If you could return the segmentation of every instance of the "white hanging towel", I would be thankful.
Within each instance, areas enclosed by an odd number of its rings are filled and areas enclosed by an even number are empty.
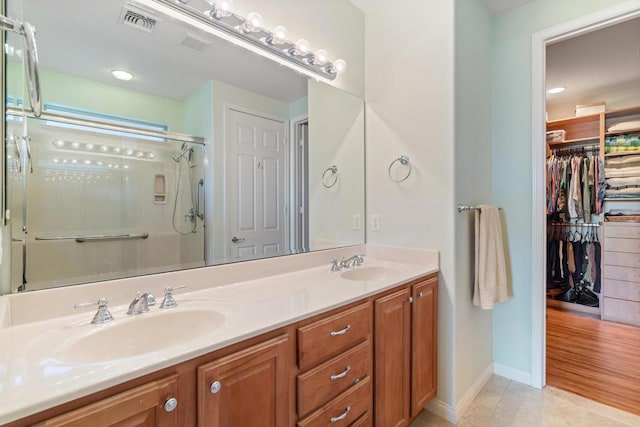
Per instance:
[[[508,294],[506,261],[502,230],[499,211],[497,207],[489,205],[480,205],[479,210],[475,210],[475,278],[473,300],[473,304],[487,310],[492,309],[495,302],[504,302],[508,300]]]

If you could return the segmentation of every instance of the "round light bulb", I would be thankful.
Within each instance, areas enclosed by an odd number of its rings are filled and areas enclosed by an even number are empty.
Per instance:
[[[212,6],[211,10],[204,12],[212,18],[219,19],[226,17],[231,16],[234,6],[233,0],[224,0],[217,2],[210,0],[204,0]]]
[[[296,44],[295,48],[294,53],[297,56],[306,56],[310,51],[310,45],[308,41],[304,39],[300,39]]]
[[[271,37],[269,41],[270,44],[282,44],[286,42],[288,34],[288,30],[283,26],[276,26],[273,31]]]
[[[347,70],[347,66],[346,61],[342,60],[343,59],[339,59],[334,62],[333,67],[334,72],[338,74],[342,73]]]
[[[264,23],[263,19],[261,15],[255,12],[250,12],[247,16],[246,20],[242,27],[243,31],[247,33],[255,32],[259,32],[262,28]]]
[[[234,7],[234,3],[233,0],[222,0],[217,3],[216,8],[217,12],[223,17],[226,17],[231,15]]]
[[[326,50],[322,49],[319,50],[314,54],[313,64],[318,65],[324,65],[328,60],[328,54]]]

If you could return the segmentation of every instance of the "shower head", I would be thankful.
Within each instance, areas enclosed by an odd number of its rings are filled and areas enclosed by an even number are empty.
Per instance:
[[[189,163],[192,161],[193,149],[189,147],[188,147],[186,143],[182,143],[181,150],[179,154],[172,155],[172,159],[177,163],[179,163],[181,159],[186,157]]]

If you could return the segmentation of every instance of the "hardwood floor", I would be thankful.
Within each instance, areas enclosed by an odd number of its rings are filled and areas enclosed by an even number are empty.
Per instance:
[[[600,320],[547,307],[547,384],[635,414],[640,415],[640,328]]]

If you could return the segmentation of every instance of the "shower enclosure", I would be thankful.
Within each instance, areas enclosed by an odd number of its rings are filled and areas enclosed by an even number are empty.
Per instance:
[[[12,261],[11,266],[12,290],[29,290],[200,266],[204,266],[204,168],[205,148],[202,139],[134,126],[125,126],[44,112],[41,118],[30,116],[18,109],[9,109],[7,116],[7,202],[11,217]]]

